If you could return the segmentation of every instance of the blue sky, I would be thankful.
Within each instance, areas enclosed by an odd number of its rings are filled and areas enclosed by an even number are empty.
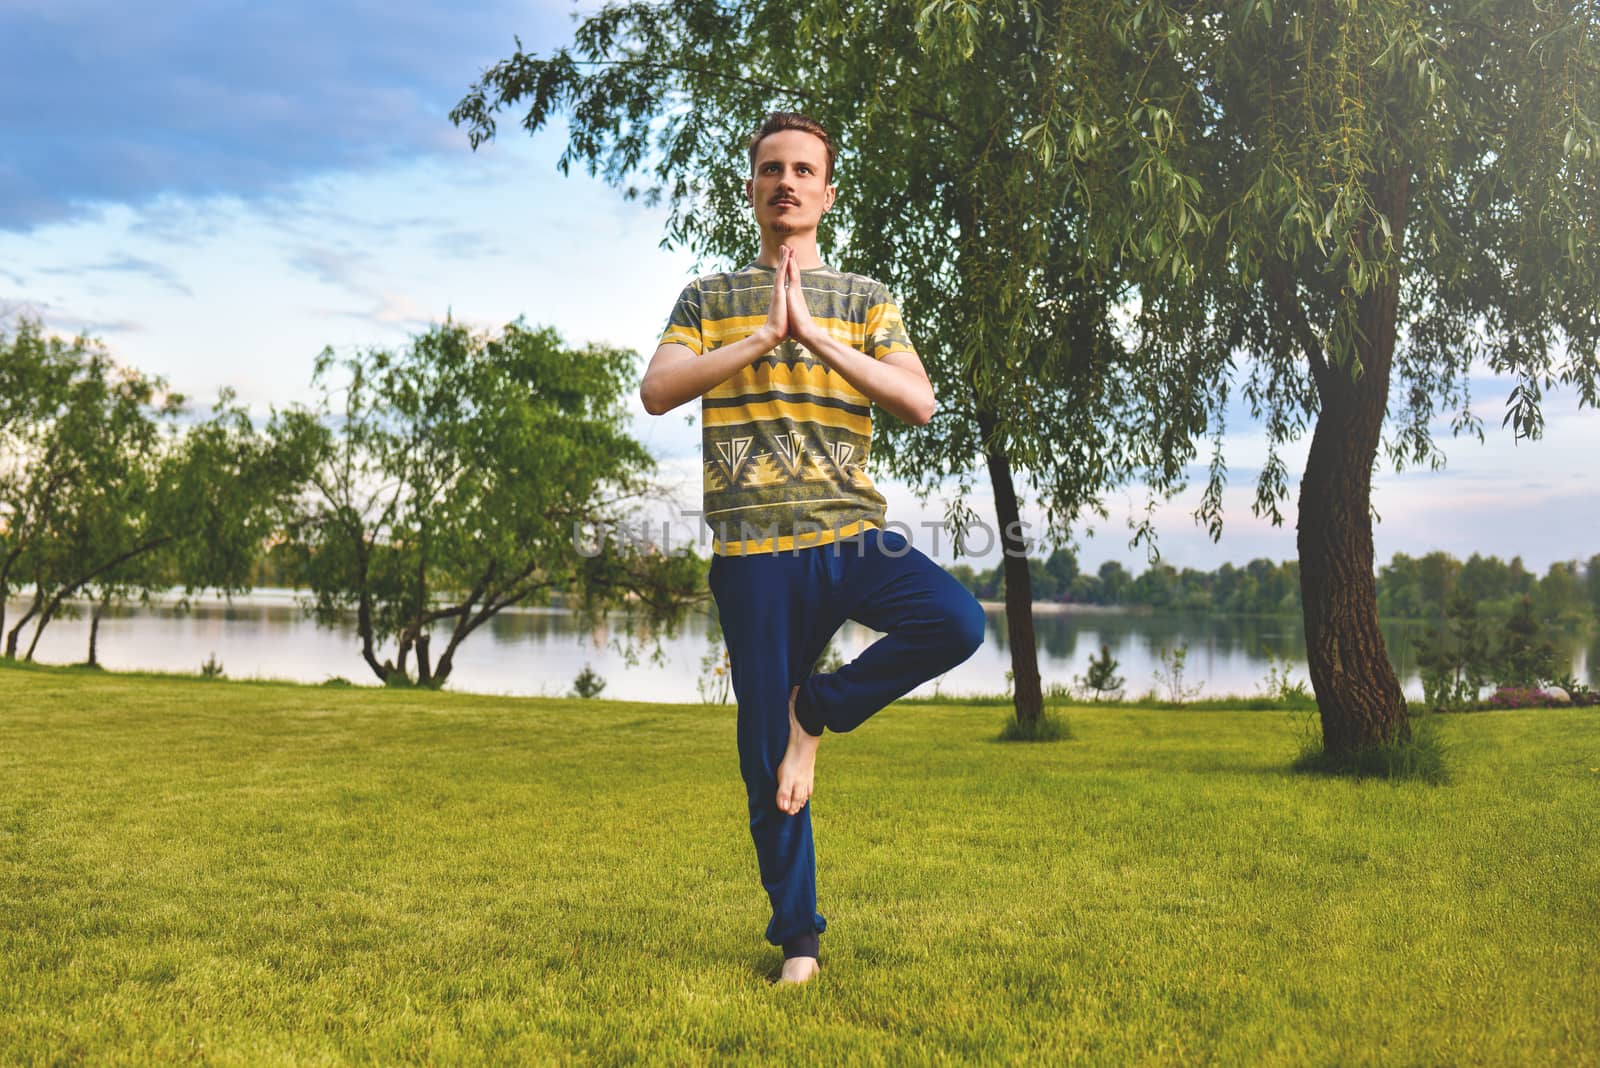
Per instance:
[[[556,326],[572,342],[600,341],[648,354],[694,258],[659,246],[663,216],[580,174],[565,179],[553,167],[563,141],[559,127],[532,138],[506,120],[498,141],[474,153],[445,115],[485,66],[513,52],[515,34],[533,51],[564,40],[574,6],[566,3],[303,2],[122,5],[98,0],[8,0],[0,14],[0,92],[9,103],[0,149],[0,323],[31,313],[57,333],[95,333],[125,362],[166,376],[176,388],[202,401],[229,385],[257,409],[307,397],[312,361],[322,347],[393,346],[445,314],[488,328],[519,318]],[[1476,408],[1487,424],[1488,442],[1450,441],[1444,472],[1379,470],[1375,494],[1377,551],[1519,554],[1533,567],[1600,552],[1600,501],[1590,469],[1600,446],[1600,417],[1560,391],[1547,398],[1545,440],[1516,444],[1498,425],[1509,383],[1483,374],[1472,383]],[[1191,519],[1197,489],[1158,509],[1162,556],[1179,567],[1294,557],[1293,513],[1280,529],[1250,516],[1251,480],[1264,455],[1261,430],[1239,417],[1227,445],[1232,481],[1223,540],[1215,546]],[[699,436],[695,405],[652,419],[634,400],[637,434],[659,458],[687,508],[698,507]],[[1144,551],[1129,549],[1125,520],[1144,506],[1137,489],[1108,499],[1111,514],[1079,548],[1087,565],[1114,558],[1142,569]],[[943,518],[943,502],[920,504],[902,487],[880,478],[893,519],[913,526],[916,545],[947,564],[955,558],[920,525]],[[983,479],[971,503],[986,517],[993,515]],[[683,538],[699,537],[687,520],[676,528]],[[1297,482],[1303,444],[1289,458]],[[1024,509],[1040,533],[1042,512]]]

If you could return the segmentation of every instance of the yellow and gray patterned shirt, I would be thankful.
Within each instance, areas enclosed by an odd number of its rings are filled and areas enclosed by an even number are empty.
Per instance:
[[[864,470],[869,458],[872,432],[870,399],[791,338],[702,396],[704,518],[713,533],[713,553],[725,556],[778,552],[823,545],[885,524],[885,501]],[[775,269],[753,264],[737,270],[702,276],[684,288],[660,342],[684,345],[698,355],[749,337],[766,321]],[[838,340],[878,360],[893,352],[913,351],[895,301],[883,283],[824,267],[800,271],[807,304],[815,322]]]

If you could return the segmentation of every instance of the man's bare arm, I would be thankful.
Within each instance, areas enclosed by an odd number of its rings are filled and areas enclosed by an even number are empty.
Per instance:
[[[924,425],[931,420],[936,407],[934,391],[919,358],[913,352],[896,352],[877,359],[841,342],[824,332],[820,332],[802,343],[867,397],[898,418],[911,425]]]
[[[789,269],[788,309],[789,333],[863,394],[901,420],[912,425],[924,425],[931,420],[936,404],[933,389],[919,358],[912,352],[889,353],[880,360],[839,341],[816,324],[806,305],[798,267]]]
[[[641,401],[649,414],[660,415],[704,394],[731,377],[741,368],[750,364],[776,346],[779,341],[768,336],[765,326],[745,339],[710,351],[698,356],[686,346],[674,343],[662,344],[652,357],[640,386]]]
[[[789,319],[784,287],[775,283],[766,320],[751,336],[697,356],[688,346],[672,343],[661,344],[651,359],[640,386],[641,400],[648,414],[661,415],[692,399],[703,395],[773,349],[788,335]],[[783,280],[792,258],[792,251],[785,245],[781,251],[774,282]]]

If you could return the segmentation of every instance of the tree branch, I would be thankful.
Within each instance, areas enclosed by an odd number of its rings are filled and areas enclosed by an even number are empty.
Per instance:
[[[1293,280],[1287,266],[1280,263],[1271,266],[1265,275],[1269,295],[1289,326],[1293,336],[1309,362],[1314,378],[1320,387],[1326,389],[1330,384],[1328,364],[1320,342],[1305,315],[1303,306],[1295,294]]]

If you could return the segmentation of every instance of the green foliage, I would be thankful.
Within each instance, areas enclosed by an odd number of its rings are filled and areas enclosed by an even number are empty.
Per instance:
[[[719,618],[714,615],[707,633],[707,648],[700,662],[700,674],[695,682],[703,704],[727,704],[731,694],[732,676],[731,662],[726,646]]]
[[[1534,687],[1561,674],[1555,646],[1545,634],[1533,611],[1531,598],[1524,597],[1518,603],[1504,627],[1495,674],[1496,681],[1503,685],[1515,687]]]
[[[625,506],[649,493],[653,460],[627,432],[626,396],[635,385],[633,353],[605,348],[568,349],[554,332],[513,323],[497,334],[482,334],[448,321],[436,325],[396,352],[372,348],[342,358],[326,349],[315,365],[319,405],[284,413],[282,422],[320,435],[321,446],[311,491],[289,524],[295,570],[311,590],[317,620],[329,624],[354,611],[363,659],[380,680],[438,686],[452,673],[456,649],[488,620],[509,606],[560,595],[587,626],[599,627],[612,609],[621,609],[624,634],[642,625],[658,636],[674,634],[686,604],[704,597],[704,562],[691,555],[666,553],[629,532]]]
[[[1084,675],[1074,677],[1074,682],[1079,690],[1091,694],[1094,700],[1113,699],[1119,697],[1126,680],[1115,673],[1120,663],[1112,655],[1108,645],[1103,644],[1098,656],[1091,658]]]
[[[1542,388],[1548,378],[1564,381],[1592,406],[1600,376],[1594,359],[1600,324],[1592,302],[1572,302],[1568,294],[1600,289],[1600,243],[1592,239],[1600,209],[1600,82],[1594,5],[1533,5],[1513,0],[1471,5],[1423,5],[1410,0],[1378,0],[1356,8],[1324,2],[1240,5],[1229,11],[1169,3],[1144,4],[1103,20],[1125,62],[1100,64],[1041,121],[1042,132],[1065,144],[1091,115],[1101,121],[1090,152],[1058,156],[1102,209],[1089,217],[1103,244],[1136,260],[1144,306],[1165,352],[1193,351],[1208,368],[1225,369],[1240,349],[1254,362],[1245,395],[1266,417],[1273,451],[1258,483],[1258,509],[1272,514],[1288,489],[1275,446],[1296,436],[1339,380],[1357,380],[1387,342],[1359,324],[1372,294],[1397,286],[1398,427],[1388,452],[1396,462],[1438,460],[1429,429],[1435,415],[1451,411],[1454,431],[1480,433],[1464,386],[1473,359],[1517,377],[1507,418],[1519,434],[1538,434]],[[1061,50],[1059,77],[1072,78],[1084,53]],[[1120,150],[1134,153],[1131,166],[1099,169]]]
[[[835,672],[845,666],[845,661],[832,640],[830,640],[811,668],[811,675]]]
[[[1189,683],[1186,678],[1186,664],[1189,647],[1187,643],[1182,643],[1174,647],[1164,645],[1158,654],[1159,667],[1152,672],[1157,685],[1166,691],[1166,700],[1180,705],[1193,700],[1203,688],[1203,683]]]
[[[184,399],[168,390],[164,381],[120,365],[93,339],[45,339],[38,323],[25,320],[14,339],[0,335],[0,378],[27,392],[8,397],[0,421],[0,632],[4,632],[6,657],[17,656],[24,627],[34,625],[24,656],[31,657],[46,626],[66,609],[66,598],[87,591],[101,607],[117,599],[175,585],[231,591],[244,588],[255,559],[309,466],[312,445],[305,440],[257,430],[229,391],[223,392],[208,418],[183,426]],[[33,597],[20,617],[6,629],[4,603],[10,588],[24,580],[33,587]]]
[[[1600,8],[1593,4],[1533,4],[1518,0],[1448,5],[1396,0],[1198,5],[1159,0],[1125,5],[1070,4],[1069,33],[1043,43],[1055,63],[1045,83],[1065,89],[1018,131],[1045,169],[1067,173],[1086,212],[1080,244],[1138,288],[1136,363],[1160,367],[1181,361],[1209,405],[1212,467],[1197,515],[1215,535],[1221,527],[1225,401],[1238,390],[1265,428],[1268,450],[1256,482],[1254,511],[1280,524],[1291,481],[1283,450],[1312,429],[1298,523],[1307,603],[1319,612],[1340,569],[1370,567],[1370,474],[1381,453],[1396,465],[1443,463],[1432,427],[1482,437],[1468,388],[1472,368],[1485,364],[1514,379],[1504,420],[1519,438],[1539,436],[1543,391],[1559,381],[1591,408],[1600,398],[1600,318],[1595,301],[1571,298],[1600,291]],[[1353,738],[1399,714],[1399,684],[1383,659],[1334,665],[1332,652],[1376,631],[1376,610],[1364,584],[1339,594],[1347,609],[1310,621],[1334,639],[1311,647],[1315,678],[1344,681],[1318,698]],[[928,36],[955,53],[971,40],[963,5],[929,4]],[[990,19],[1028,23],[1037,8],[986,8]]]
[[[1276,563],[1263,558],[1252,560],[1243,569],[1227,562],[1212,573],[1185,567],[1181,572],[1165,563],[1155,562],[1135,578],[1118,561],[1106,561],[1095,574],[1077,573],[1075,561],[1063,550],[1055,550],[1051,562],[1029,558],[1036,600],[1079,604],[1140,606],[1175,611],[1264,615],[1301,613],[1298,565],[1294,560]],[[950,572],[977,597],[995,599],[1003,596],[1003,568],[999,566],[979,572],[960,564]],[[1066,568],[1059,565],[1064,556],[1071,563]]]
[[[213,651],[201,665],[200,673],[203,678],[210,679],[220,679],[225,677],[223,665],[216,658]]]
[[[1531,597],[1536,618],[1549,625],[1583,626],[1599,618],[1590,591],[1600,588],[1600,555],[1581,565],[1574,561],[1554,561],[1543,578],[1529,571],[1518,556],[1508,561],[1475,553],[1464,563],[1441,551],[1416,558],[1399,552],[1377,570],[1379,615],[1387,619],[1443,619],[1452,597],[1470,597],[1484,621],[1506,619],[1523,596]],[[1094,575],[1076,574],[1066,595],[1055,598],[1072,604],[1116,605],[1248,615],[1301,615],[1299,563],[1258,558],[1241,567],[1227,562],[1210,572],[1155,563],[1135,578],[1118,561],[1106,561]],[[1003,575],[1000,566],[979,572],[964,564],[949,570],[975,596],[991,598],[1001,595]],[[1046,577],[1047,563],[1030,558],[1030,571]],[[1033,588],[1042,594],[1049,579],[1042,576]]]
[[[606,683],[604,679],[592,670],[591,666],[586,663],[583,669],[574,679],[572,691],[573,696],[583,699],[591,699],[596,697],[604,690]]]
[[[1476,703],[1481,688],[1491,680],[1494,662],[1489,635],[1479,622],[1476,602],[1464,591],[1459,591],[1451,597],[1441,622],[1432,629],[1416,653],[1424,690],[1424,704],[1430,709],[1461,711]]]
[[[1306,682],[1295,677],[1291,664],[1287,661],[1280,661],[1272,652],[1268,651],[1268,672],[1260,688],[1265,697],[1277,704],[1293,707],[1301,705],[1311,698]]]

